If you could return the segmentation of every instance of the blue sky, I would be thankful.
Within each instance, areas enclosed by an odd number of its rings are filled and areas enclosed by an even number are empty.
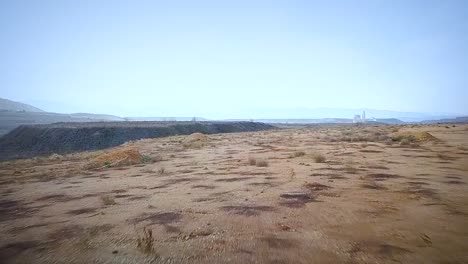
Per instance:
[[[46,110],[60,112],[90,112],[115,114],[125,116],[200,116],[222,118],[249,118],[273,109],[330,107],[347,108],[372,108],[402,111],[468,113],[468,1],[396,1],[392,0],[346,1],[127,1],[84,0],[80,1],[37,1],[5,0],[0,2],[0,97],[34,104]]]

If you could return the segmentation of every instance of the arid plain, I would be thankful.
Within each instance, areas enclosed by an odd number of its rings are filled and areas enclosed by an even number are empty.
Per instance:
[[[179,136],[130,142],[120,147],[106,150],[4,162],[0,163],[0,262],[5,263],[399,263],[468,263],[468,125],[450,125],[384,126],[321,126],[297,129],[281,129],[258,132],[190,136]],[[121,150],[133,150],[142,155],[139,164],[123,165],[105,161],[97,167],[96,162]]]

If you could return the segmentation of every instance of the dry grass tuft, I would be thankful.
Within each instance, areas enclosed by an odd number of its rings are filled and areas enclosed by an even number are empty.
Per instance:
[[[138,236],[137,241],[137,248],[141,250],[143,252],[147,254],[153,253],[154,251],[154,238],[151,229],[148,229],[144,228],[143,230],[143,234]]]
[[[204,134],[200,133],[193,133],[182,140],[182,145],[186,148],[200,148],[204,146],[208,140],[208,136]]]
[[[100,169],[108,167],[115,167],[129,165],[138,164],[142,161],[142,156],[137,149],[131,148],[124,148],[120,149],[116,149],[103,154],[99,155],[86,164],[85,167],[87,169]]]
[[[248,160],[249,165],[253,166],[262,167],[268,167],[269,165],[268,161],[264,159],[258,159],[253,157],[249,157]]]
[[[326,160],[325,156],[324,156],[321,154],[315,154],[313,157],[314,161],[317,163],[324,163]]]
[[[116,203],[114,197],[110,195],[104,195],[100,197],[101,199],[101,200],[105,206],[115,205]]]
[[[344,168],[345,172],[346,172],[350,174],[356,174],[358,170],[358,169],[349,164],[347,164],[347,166],[346,164]]]
[[[298,151],[294,152],[291,156],[292,158],[304,156],[307,154],[303,151]]]
[[[263,159],[258,159],[260,160],[256,160],[256,166],[259,167],[268,167],[269,165],[268,161]]]
[[[167,172],[165,168],[163,167],[162,167],[158,169],[157,172],[158,175],[165,175]]]

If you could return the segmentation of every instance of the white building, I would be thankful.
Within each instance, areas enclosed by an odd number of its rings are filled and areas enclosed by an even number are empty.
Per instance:
[[[355,115],[353,121],[353,123],[360,123],[361,121],[361,116],[359,115]]]

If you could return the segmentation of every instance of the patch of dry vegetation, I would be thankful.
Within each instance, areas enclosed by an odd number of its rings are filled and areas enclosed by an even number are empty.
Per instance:
[[[313,158],[316,163],[324,163],[326,160],[325,156],[321,154],[317,154],[313,155]]]
[[[137,248],[143,252],[144,253],[149,254],[154,252],[154,242],[155,240],[153,236],[152,230],[144,228],[141,235],[138,235],[137,240]]]
[[[345,164],[344,171],[347,172],[349,174],[356,174],[358,170],[358,169],[353,166],[354,165],[348,164],[346,166]]]
[[[248,160],[249,165],[253,166],[262,167],[268,167],[269,165],[268,161],[266,159],[260,158],[249,157]]]
[[[108,167],[115,167],[129,165],[139,164],[142,160],[142,156],[137,149],[133,148],[123,148],[121,149],[116,149],[103,154],[97,156],[85,165],[85,169],[100,169]]]
[[[406,132],[396,133],[392,136],[392,140],[398,142],[402,145],[409,145],[414,142],[438,141],[438,139],[429,133],[424,131],[425,132]]]
[[[115,205],[116,203],[114,197],[110,195],[104,195],[100,197],[101,199],[101,200],[105,206]]]
[[[256,166],[259,167],[268,167],[269,164],[267,160],[263,159],[260,159],[256,161]]]
[[[296,151],[292,154],[291,158],[292,156],[293,158],[305,156],[307,154],[303,151]]]
[[[165,168],[164,167],[160,167],[157,171],[157,174],[160,175],[165,175],[167,172]]]
[[[194,133],[184,138],[181,142],[184,148],[193,148],[197,149],[201,148],[206,145],[206,144],[208,140],[208,136],[202,133]]]

